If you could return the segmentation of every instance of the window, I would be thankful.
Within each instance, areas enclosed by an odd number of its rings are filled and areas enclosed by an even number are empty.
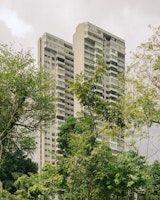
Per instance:
[[[113,65],[117,66],[117,62],[111,60],[110,64],[111,63]]]
[[[58,108],[63,108],[64,110],[65,106],[61,104],[60,104],[58,104]]]
[[[115,74],[112,72],[108,74],[113,77],[117,77],[117,74]]]
[[[110,41],[111,40],[111,36],[107,35],[106,38],[107,41]]]
[[[57,60],[64,63],[64,59],[59,57],[57,57]]]
[[[57,118],[61,120],[62,120],[66,119],[63,117],[58,115]]]
[[[109,70],[116,72],[118,72],[117,68],[116,68],[112,66],[108,68],[110,69]]]
[[[64,87],[58,86],[57,85],[56,89],[61,90],[65,91],[64,90]]]
[[[118,58],[124,59],[125,57],[125,55],[119,52],[118,53]]]

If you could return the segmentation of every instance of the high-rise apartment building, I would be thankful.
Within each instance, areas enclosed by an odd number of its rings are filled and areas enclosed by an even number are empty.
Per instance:
[[[76,115],[76,112],[83,109],[80,105],[78,101],[73,99],[73,95],[67,91],[68,80],[73,80],[74,75],[78,74],[82,71],[87,79],[93,75],[96,64],[96,61],[99,56],[103,58],[106,64],[106,68],[108,72],[105,76],[101,84],[97,85],[96,89],[106,101],[113,102],[117,101],[119,95],[123,95],[122,86],[121,82],[119,81],[118,76],[120,73],[125,71],[125,44],[124,40],[90,23],[86,22],[86,23],[79,24],[73,37],[73,49],[71,44],[50,34],[46,33],[39,39],[38,46],[38,56],[40,65],[47,71],[51,73],[55,82],[55,93],[58,98],[56,102],[56,110],[55,123],[48,126],[40,135],[38,144],[39,144],[39,156],[38,160],[40,169],[45,162],[50,162],[54,164],[56,160],[55,157],[59,150],[57,142],[58,134],[60,126],[64,123],[67,117],[70,116]],[[110,147],[117,152],[123,151],[124,147],[124,143],[123,138],[108,138],[109,140]],[[54,154],[50,153],[54,151]]]
[[[96,86],[96,90],[103,98],[103,99],[112,103],[118,100],[119,96],[123,95],[123,88],[122,83],[118,77],[120,73],[124,73],[125,69],[125,44],[124,40],[96,26],[88,22],[79,24],[73,37],[74,64],[74,74],[78,74],[83,71],[85,79],[87,79],[93,75],[96,65],[96,61],[98,57],[102,57],[102,58],[106,64],[106,68],[107,72],[101,84],[100,83]],[[116,152],[123,151],[124,147],[124,143],[123,138],[106,138],[110,140],[109,141],[110,147]],[[75,97],[74,106],[74,113],[83,109]]]
[[[55,121],[53,124],[49,124],[48,127],[43,128],[39,136],[38,146],[39,156],[38,161],[40,169],[44,164],[45,162],[49,162],[55,164],[56,160],[55,157],[59,150],[57,141],[59,129],[60,127],[65,121],[68,116],[73,116],[74,112],[74,104],[73,95],[67,91],[69,80],[73,80],[74,74],[73,75],[74,62],[72,46],[71,44],[67,42],[48,33],[46,33],[38,40],[38,60],[40,65],[44,70],[49,72],[52,76],[55,83],[55,91],[51,92],[54,92],[57,99],[55,103]]]

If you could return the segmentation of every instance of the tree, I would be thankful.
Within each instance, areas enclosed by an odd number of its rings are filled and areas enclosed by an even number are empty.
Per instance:
[[[124,108],[124,102],[120,100],[113,104],[105,101],[96,91],[96,85],[102,81],[105,72],[103,63],[101,61],[95,70],[95,74],[89,79],[85,81],[83,74],[77,75],[75,81],[71,85],[70,90],[75,93],[77,98],[85,110],[78,113],[77,121],[79,125],[83,127],[82,133],[77,135],[73,128],[68,129],[69,134],[69,138],[67,138],[67,143],[70,148],[70,153],[68,157],[62,158],[60,163],[63,167],[62,174],[65,174],[65,179],[63,187],[64,192],[61,199],[85,199],[90,200],[107,199],[133,199],[135,193],[139,192],[140,188],[145,188],[148,183],[148,176],[146,172],[147,166],[144,158],[133,152],[129,152],[113,156],[106,139],[108,135],[112,137],[122,137],[125,129],[128,128],[128,121],[124,118],[126,115]],[[97,122],[103,122],[103,126],[101,128]],[[66,129],[66,133],[68,134]]]
[[[126,126],[130,129],[132,126],[134,130],[136,129],[140,129],[145,126],[149,128],[154,124],[160,124],[160,106],[159,102],[160,92],[159,77],[160,79],[160,55],[159,57],[160,51],[160,27],[153,29],[153,34],[146,43],[141,44],[137,49],[136,53],[133,53],[132,62],[127,71],[126,76],[126,93],[124,102],[125,106],[124,114],[125,122]]]
[[[8,191],[4,190],[0,190],[0,199],[5,200],[7,199],[11,199],[11,195]]]
[[[58,141],[59,148],[61,149],[61,154],[62,152],[63,156],[67,157],[71,152],[70,145],[71,134],[73,133],[77,134],[82,133],[83,128],[82,127],[78,122],[77,118],[71,116],[69,117],[68,117],[66,121],[60,128],[59,136],[57,141]]]
[[[101,143],[97,143],[92,151],[89,150],[91,149],[90,138],[84,133],[76,135],[75,134],[71,136],[71,153],[69,157],[62,159],[62,163],[59,164],[62,165],[64,171],[63,171],[62,175],[65,176],[65,183],[63,180],[64,185],[62,185],[63,190],[62,199],[70,199],[77,200],[86,199],[91,200],[91,199],[95,200],[106,199],[110,196],[110,191],[106,188],[111,181],[109,173],[109,164],[113,159],[111,151],[106,142]],[[65,170],[65,175],[64,173]]]
[[[54,116],[54,98],[53,93],[49,92],[44,92],[54,89],[54,84],[49,74],[45,73],[40,69],[35,66],[34,60],[29,52],[23,52],[23,50],[18,51],[14,50],[12,46],[5,45],[1,44],[0,47],[0,158],[3,158],[6,152],[11,151],[15,151],[19,149],[27,154],[33,152],[35,147],[34,132],[40,127],[40,123],[43,124],[47,123],[48,120],[53,120]]]
[[[74,127],[70,125],[71,129],[68,128],[68,124],[64,124],[66,132],[59,132],[61,133],[60,139],[64,133],[63,139],[67,142],[67,147],[69,147],[70,152],[67,157],[62,157],[60,161],[60,165],[62,165],[63,170],[60,171],[64,176],[65,181],[63,187],[64,192],[62,195],[62,199],[85,199],[89,200],[93,199],[110,199],[112,193],[110,189],[111,187],[112,181],[114,178],[114,173],[111,162],[113,162],[114,158],[109,147],[106,137],[107,136],[121,137],[122,130],[123,130],[125,125],[121,110],[122,106],[119,102],[112,104],[103,99],[100,94],[96,92],[96,88],[97,84],[101,82],[104,76],[106,67],[105,67],[103,62],[99,61],[98,65],[93,76],[87,80],[84,79],[84,75],[82,74],[76,76],[74,83],[71,83],[70,87],[70,91],[74,92],[82,107],[85,107],[85,110],[80,112],[75,122],[83,128],[81,134],[77,134]],[[104,122],[102,127],[99,126],[98,122]],[[70,137],[66,137],[66,133]],[[99,138],[104,138],[104,142],[102,139]]]
[[[150,179],[148,174],[147,165],[144,157],[140,156],[135,152],[126,152],[113,156],[111,150],[108,146],[107,141],[95,142],[94,149],[90,142],[90,138],[85,132],[81,134],[72,134],[70,140],[71,154],[66,158],[62,159],[62,164],[60,161],[60,165],[62,165],[63,171],[59,171],[65,179],[62,186],[63,190],[62,199],[79,199],[98,200],[102,199],[106,200],[125,199],[133,200],[136,193],[141,193],[146,192]]]
[[[113,177],[113,181],[110,186],[110,188],[112,192],[112,198],[123,200],[123,199],[127,199],[131,200],[134,199],[134,195],[144,189],[146,194],[146,187],[148,184],[149,180],[149,176],[147,172],[148,165],[147,167],[147,165],[144,157],[138,155],[138,153],[131,151],[128,152],[124,152],[121,154],[117,155],[117,158],[112,167],[113,168],[112,173],[114,174]]]
[[[149,174],[151,178],[151,182],[148,188],[149,188],[149,199],[151,200],[155,200],[159,198],[160,196],[160,163],[158,161],[154,161],[154,163],[150,166],[149,167]]]
[[[29,171],[31,173],[37,173],[38,169],[38,167],[36,163],[32,162],[33,161],[29,158],[25,158],[27,157],[21,153],[23,152],[17,151],[13,153],[11,152],[7,152],[5,155],[5,159],[4,157],[0,164],[0,181],[2,182],[3,186],[4,189],[13,194],[14,193],[16,189],[13,183],[19,177],[23,175],[24,174],[28,175]]]
[[[58,194],[59,190],[60,190],[59,185],[61,185],[61,179],[62,181],[61,175],[58,174],[57,167],[50,165],[52,164],[47,163],[46,164],[41,170],[38,174],[34,174],[30,173],[29,176],[25,175],[22,176],[15,181],[15,186],[17,187],[17,191],[15,193],[16,196],[21,198],[28,199],[43,199],[48,200],[54,197],[55,194]]]

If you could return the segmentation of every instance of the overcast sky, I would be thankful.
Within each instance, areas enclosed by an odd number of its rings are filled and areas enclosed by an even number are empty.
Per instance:
[[[36,56],[37,48],[37,40],[44,32],[48,32],[61,38],[69,42],[72,42],[72,36],[75,31],[77,25],[82,22],[90,22],[122,38],[126,41],[126,51],[127,61],[130,56],[129,52],[134,50],[140,43],[145,42],[152,32],[148,27],[149,24],[156,27],[159,25],[160,17],[160,0],[86,0],[0,0],[0,41],[4,43],[19,43],[23,48],[30,49],[33,51],[34,56]]]

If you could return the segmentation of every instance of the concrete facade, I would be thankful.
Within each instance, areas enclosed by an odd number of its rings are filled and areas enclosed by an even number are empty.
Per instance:
[[[59,38],[48,33],[44,33],[42,37],[38,40],[38,60],[40,65],[44,70],[49,72],[52,76],[55,83],[55,91],[51,92],[54,92],[57,99],[55,103],[55,121],[53,124],[49,124],[48,127],[45,127],[40,134],[38,143],[39,155],[38,163],[40,168],[44,165],[45,162],[49,162],[56,165],[56,156],[59,152],[57,140],[60,126],[63,124],[68,116],[73,116],[74,112],[74,104],[73,95],[67,91],[69,80],[73,80],[74,74],[73,75],[74,62],[72,46],[71,44]]]
[[[74,34],[73,39],[74,63],[74,76],[79,73],[83,71],[85,79],[87,79],[93,75],[96,65],[96,61],[98,57],[102,57],[106,65],[107,72],[102,82],[96,86],[96,92],[98,92],[104,100],[108,101],[111,103],[117,102],[119,96],[123,95],[123,88],[122,83],[119,78],[119,74],[125,72],[125,41],[122,39],[94,25],[88,22],[86,22],[78,25]],[[115,152],[120,152],[124,150],[124,142],[123,138],[108,138],[110,146]],[[74,104],[74,116],[79,111],[83,109],[75,97]]]

